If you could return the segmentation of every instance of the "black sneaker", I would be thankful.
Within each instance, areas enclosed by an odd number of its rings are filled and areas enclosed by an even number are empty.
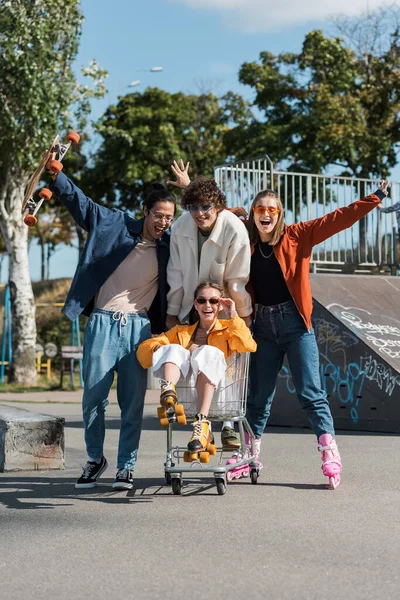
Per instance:
[[[75,488],[92,488],[96,486],[97,480],[107,468],[107,462],[104,456],[103,456],[100,463],[88,461],[83,469],[83,472],[80,478],[75,482]]]
[[[133,471],[124,468],[118,470],[117,473],[116,478],[112,486],[113,489],[129,490],[133,488]]]

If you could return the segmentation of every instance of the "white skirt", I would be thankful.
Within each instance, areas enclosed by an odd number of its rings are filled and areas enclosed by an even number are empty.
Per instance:
[[[195,382],[200,372],[204,374],[207,378],[214,386],[218,386],[221,382],[225,380],[226,366],[225,358],[223,352],[217,348],[207,345],[201,346],[192,353],[177,344],[163,345],[155,351],[153,355],[153,372],[155,377],[161,377],[163,364],[170,362],[176,365],[181,370],[181,380],[192,376]]]

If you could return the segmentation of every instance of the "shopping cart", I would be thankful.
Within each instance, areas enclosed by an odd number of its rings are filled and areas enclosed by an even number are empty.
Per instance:
[[[167,431],[167,446],[165,466],[165,476],[167,484],[171,484],[173,493],[177,495],[181,494],[183,475],[191,473],[213,473],[218,494],[222,495],[226,493],[227,482],[233,478],[231,471],[243,466],[249,466],[244,471],[249,475],[252,483],[256,485],[259,472],[259,464],[256,459],[254,451],[254,435],[245,417],[249,360],[249,353],[234,353],[226,360],[227,366],[225,381],[216,388],[209,413],[208,418],[211,422],[226,421],[237,421],[241,444],[236,462],[232,464],[226,464],[226,454],[232,454],[232,450],[216,447],[216,453],[212,463],[209,463],[210,457],[208,452],[199,454],[199,460],[195,460],[190,463],[183,461],[188,448],[173,445],[172,434],[176,419],[175,415],[170,416]],[[183,404],[186,416],[193,417],[197,414],[197,396],[194,380],[189,375],[187,379],[178,383],[176,388],[180,404]],[[250,453],[246,447],[244,434],[246,430],[249,434],[252,442]]]

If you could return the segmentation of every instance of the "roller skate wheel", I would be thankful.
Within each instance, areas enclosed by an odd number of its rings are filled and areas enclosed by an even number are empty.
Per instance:
[[[230,471],[228,471],[226,476],[228,481],[228,482],[232,481],[235,477],[233,473]]]
[[[199,453],[190,453],[189,451],[190,457],[190,461],[194,461],[199,460]]]
[[[192,458],[191,457],[192,455],[189,451],[185,451],[183,457],[184,462],[192,462]]]
[[[80,136],[77,132],[73,131],[69,131],[66,137],[67,142],[71,142],[73,145],[78,144],[80,140]]]
[[[183,416],[185,414],[184,411],[184,406],[181,404],[176,404],[175,407],[175,413],[177,417],[179,416]]]
[[[52,191],[47,188],[42,188],[39,193],[39,197],[44,199],[46,200],[50,200],[52,196]]]
[[[24,221],[24,222],[28,227],[32,227],[36,225],[37,221],[36,217],[32,215],[29,214],[25,216]]]
[[[209,444],[207,448],[207,450],[211,456],[215,456],[217,452],[217,450],[216,445],[212,444]]]
[[[63,168],[63,166],[61,162],[56,160],[51,160],[49,166],[49,170],[53,172],[53,173],[57,173],[57,174],[61,172]]]
[[[166,417],[160,419],[160,426],[163,428],[168,428],[169,424],[169,419]]]
[[[203,463],[208,463],[210,459],[210,453],[206,451],[204,451],[200,453],[200,462]]]
[[[158,407],[157,410],[157,415],[160,420],[166,418],[166,411],[164,407]]]
[[[186,416],[184,415],[180,415],[176,417],[176,418],[178,425],[185,426],[187,423]]]

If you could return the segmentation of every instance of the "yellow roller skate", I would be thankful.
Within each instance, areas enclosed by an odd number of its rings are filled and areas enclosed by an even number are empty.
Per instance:
[[[216,447],[213,443],[214,439],[211,429],[211,424],[204,415],[198,414],[195,418],[193,425],[194,430],[191,438],[187,446],[188,450],[184,454],[184,462],[191,462],[195,460],[198,460],[203,463],[208,463],[211,455],[216,455]]]
[[[161,392],[160,397],[160,401],[161,407],[157,408],[157,412],[161,427],[167,428],[170,422],[176,422],[180,425],[186,425],[186,417],[184,413],[184,407],[182,404],[178,404],[178,399],[175,384],[166,380],[160,379]]]

